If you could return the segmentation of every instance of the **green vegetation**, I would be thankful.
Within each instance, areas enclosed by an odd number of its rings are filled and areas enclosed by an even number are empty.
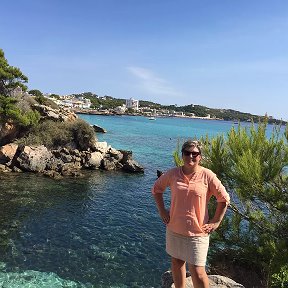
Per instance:
[[[216,173],[231,196],[231,204],[227,215],[221,226],[213,236],[212,245],[212,266],[218,264],[221,259],[245,267],[258,274],[263,281],[263,287],[287,287],[288,283],[288,234],[288,175],[287,171],[288,165],[288,125],[285,134],[281,133],[280,126],[275,127],[272,134],[268,139],[266,136],[267,122],[256,125],[252,124],[250,128],[243,128],[240,124],[236,130],[234,126],[226,136],[220,135],[211,139],[207,137],[200,140],[204,143],[202,164]],[[176,163],[180,166],[179,146],[173,156]]]
[[[43,94],[40,90],[34,89],[33,90],[29,90],[28,93],[31,95],[39,97],[43,96]]]
[[[47,120],[32,128],[27,136],[24,137],[17,140],[16,143],[20,144],[29,145],[44,145],[50,149],[56,149],[62,147],[70,147],[76,149],[82,150],[86,150],[92,145],[95,138],[95,133],[92,127],[88,123],[80,119],[75,120],[77,121],[69,122],[55,122],[51,120]]]
[[[45,96],[36,96],[35,98],[36,102],[42,105],[48,106],[54,109],[59,109],[59,106],[53,101],[49,99],[44,97]]]
[[[245,113],[238,111],[230,109],[219,109],[211,108],[199,105],[195,105],[191,104],[183,106],[173,105],[163,105],[149,101],[139,100],[139,107],[146,107],[149,109],[156,109],[158,110],[163,109],[171,111],[182,112],[189,117],[192,113],[197,117],[205,117],[209,114],[211,118],[215,118],[230,121],[245,122],[249,122],[268,121],[268,123],[275,124],[286,123],[283,121],[272,118],[267,120],[267,115],[263,116],[255,115],[249,113]],[[86,92],[79,94],[74,94],[71,96],[80,97],[84,97],[90,100],[92,104],[91,109],[113,109],[124,104],[126,100],[114,98],[110,96],[99,97],[98,95],[91,92]],[[135,113],[135,111],[132,112]]]
[[[148,107],[152,109],[161,109],[163,106],[157,103],[154,103],[150,101],[139,100],[139,106],[142,107]]]
[[[9,96],[13,89],[18,88],[16,87],[21,87],[23,91],[26,91],[27,87],[23,84],[28,82],[28,78],[20,71],[20,69],[9,65],[4,55],[4,51],[0,48],[0,95],[2,95]]]
[[[0,115],[1,117],[0,122],[4,123],[13,120],[14,123],[25,127],[31,126],[31,127],[35,125],[39,122],[40,118],[40,114],[36,111],[31,110],[24,113],[16,106],[17,100],[13,98],[0,95]]]
[[[54,102],[44,97],[41,91],[34,89],[29,91],[29,96],[21,92],[28,88],[23,84],[28,81],[27,77],[23,75],[21,71],[17,68],[10,66],[4,56],[4,52],[0,49],[0,124],[10,123],[18,128],[18,134],[14,135],[22,137],[15,142],[27,145],[44,145],[50,149],[66,146],[82,150],[86,150],[92,145],[95,138],[95,133],[88,123],[80,119],[72,122],[58,122],[47,120],[40,122],[40,114],[36,110],[32,109],[33,104],[37,103],[55,108],[59,108]],[[53,94],[52,97],[59,98],[59,95]],[[17,87],[21,88],[14,92]]]
[[[40,119],[40,116],[38,112],[26,108],[31,104],[27,103],[27,105],[17,105],[19,100],[15,97],[11,96],[15,88],[20,87],[24,92],[27,88],[24,84],[29,80],[18,68],[10,66],[4,56],[4,52],[0,48],[0,123],[12,122],[14,125],[18,125],[22,127],[31,127],[36,125]]]
[[[205,107],[206,106],[197,105],[189,104],[191,105],[181,106],[172,105],[168,106],[160,106],[165,109],[172,110],[180,112],[181,111],[185,113],[183,114],[189,114],[193,113],[195,116],[200,117],[205,117],[209,114],[211,118],[216,118],[225,120],[230,121],[253,122],[264,121],[268,121],[268,123],[275,124],[286,123],[283,121],[272,118],[267,120],[267,116],[262,116],[254,115],[249,113],[245,113],[237,111],[230,109],[217,109]]]

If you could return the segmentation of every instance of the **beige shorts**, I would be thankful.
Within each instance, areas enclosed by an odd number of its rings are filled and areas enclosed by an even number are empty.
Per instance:
[[[209,245],[209,236],[186,236],[179,234],[173,232],[166,228],[166,252],[174,258],[180,259],[190,264],[198,266],[205,266],[206,262]]]

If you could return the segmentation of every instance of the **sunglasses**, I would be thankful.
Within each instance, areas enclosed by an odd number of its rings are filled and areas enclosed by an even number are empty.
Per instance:
[[[185,150],[184,149],[183,154],[184,156],[188,156],[192,155],[193,158],[195,158],[201,154],[200,152],[192,151],[192,152]]]

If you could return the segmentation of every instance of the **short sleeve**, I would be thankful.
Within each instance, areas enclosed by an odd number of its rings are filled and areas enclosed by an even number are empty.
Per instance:
[[[219,202],[226,202],[228,205],[230,202],[230,197],[225,188],[221,182],[217,177],[215,174],[214,174],[210,180],[208,186],[209,184],[209,192],[216,197],[218,203]]]

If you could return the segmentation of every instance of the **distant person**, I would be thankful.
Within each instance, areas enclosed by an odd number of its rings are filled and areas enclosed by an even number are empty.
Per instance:
[[[174,283],[176,288],[184,288],[186,279],[186,261],[192,277],[194,288],[209,288],[209,281],[205,269],[206,262],[209,243],[209,234],[216,230],[220,224],[223,218],[230,200],[229,196],[221,182],[211,170],[200,166],[201,156],[201,147],[198,141],[187,140],[183,145],[181,150],[184,163],[183,166],[170,169],[159,177],[153,186],[152,191],[161,219],[166,225],[166,251],[172,257],[171,262],[171,266]],[[217,200],[217,206],[215,214],[213,218],[209,220],[207,204],[213,194]],[[163,194],[168,186],[171,190],[171,208],[166,210],[163,199]]]

